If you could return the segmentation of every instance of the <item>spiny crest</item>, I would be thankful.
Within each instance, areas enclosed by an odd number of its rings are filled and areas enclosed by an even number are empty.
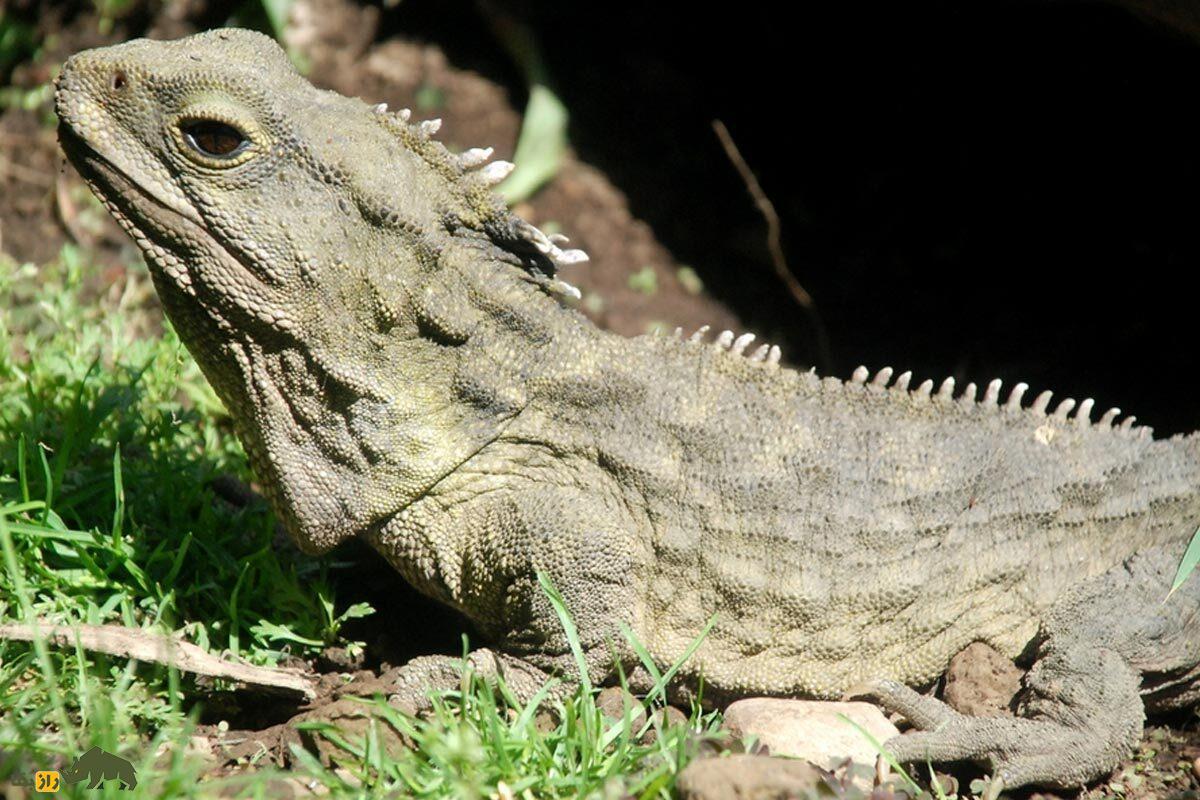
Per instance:
[[[926,380],[914,389],[909,388],[912,378],[912,372],[904,372],[892,382],[893,369],[889,367],[882,368],[872,376],[866,366],[859,366],[844,385],[868,387],[872,389],[904,392],[914,399],[935,402],[954,402],[982,410],[1013,413],[1021,411],[1065,422],[1070,421],[1080,427],[1090,427],[1103,430],[1113,430],[1121,434],[1149,438],[1152,434],[1152,427],[1134,425],[1136,417],[1127,415],[1119,424],[1114,424],[1121,413],[1118,408],[1111,408],[1093,422],[1091,417],[1095,404],[1093,399],[1089,398],[1078,404],[1071,398],[1062,399],[1051,412],[1050,407],[1053,392],[1043,390],[1028,407],[1022,406],[1022,400],[1029,387],[1026,383],[1017,383],[1001,403],[1001,379],[995,379],[988,383],[980,399],[976,383],[969,383],[959,395],[955,396],[955,379],[947,377],[935,393],[933,380]]]
[[[714,340],[710,346],[722,351],[726,351],[732,355],[742,357],[756,338],[755,334],[747,332],[737,337],[731,330],[724,330]],[[752,363],[760,363],[777,368],[781,357],[781,351],[778,346],[765,344],[760,345],[745,358]],[[710,328],[710,325],[704,325],[693,333],[687,340],[690,344],[702,344]],[[673,335],[675,339],[684,340],[683,328],[676,328]]]
[[[976,383],[969,383],[961,393],[955,394],[956,381],[951,377],[945,378],[935,392],[934,381],[927,379],[912,389],[912,371],[905,371],[892,380],[895,371],[890,367],[884,367],[872,375],[866,366],[859,366],[846,381],[831,381],[834,387],[859,387],[905,394],[916,401],[945,403],[956,402],[961,406],[988,411],[1015,413],[1023,411],[1062,422],[1072,422],[1079,427],[1114,431],[1121,435],[1149,438],[1154,430],[1149,426],[1135,426],[1136,417],[1130,414],[1116,424],[1121,412],[1119,408],[1110,408],[1093,423],[1091,418],[1095,403],[1091,397],[1078,404],[1071,398],[1062,399],[1050,412],[1052,391],[1042,391],[1028,407],[1021,404],[1029,386],[1025,382],[1016,383],[1002,402],[1001,397],[1002,380],[995,379],[988,383],[981,398]],[[743,356],[756,337],[751,332],[738,336],[726,329],[716,337],[709,346],[736,356]],[[778,346],[762,344],[748,356],[748,361],[778,368],[781,352]],[[703,345],[710,329],[710,325],[703,325],[685,340],[690,344]],[[683,328],[675,328],[673,336],[676,340],[684,340]]]
[[[471,148],[455,155],[433,137],[441,128],[441,119],[426,120],[411,124],[411,110],[406,108],[389,115],[386,102],[372,106],[374,113],[401,138],[402,142],[450,181],[464,186],[466,195],[479,215],[480,226],[498,244],[526,261],[533,260],[526,267],[536,282],[551,293],[580,298],[580,292],[577,288],[555,277],[557,269],[587,262],[589,257],[582,249],[564,249],[559,246],[569,243],[568,238],[561,234],[546,234],[531,224],[511,213],[491,189],[511,174],[515,164],[501,160],[492,161],[493,148]]]

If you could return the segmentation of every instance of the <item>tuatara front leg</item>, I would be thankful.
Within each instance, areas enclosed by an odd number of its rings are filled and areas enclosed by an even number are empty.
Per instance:
[[[1145,707],[1162,708],[1183,704],[1193,697],[1200,663],[1200,583],[1192,581],[1164,603],[1179,553],[1157,548],[1138,555],[1110,571],[1077,587],[1059,600],[1043,622],[1036,662],[1027,675],[1018,718],[984,718],[962,715],[941,702],[893,681],[877,681],[866,692],[889,710],[902,714],[920,730],[902,734],[886,743],[886,749],[901,763],[971,760],[989,764],[994,779],[989,793],[993,798],[1001,789],[1033,784],[1062,788],[1076,788],[1110,773],[1136,746],[1142,735]]]
[[[530,702],[552,678],[550,674],[523,660],[486,648],[480,648],[469,653],[465,665],[462,658],[440,655],[418,657],[409,661],[394,674],[393,690],[389,697],[389,703],[410,713],[417,714],[431,709],[431,697],[439,691],[460,689],[464,665],[468,667],[479,677],[493,685],[501,679],[517,701],[522,704]],[[563,699],[569,691],[570,683],[558,683],[547,692],[547,699]]]
[[[371,544],[395,564],[416,587],[456,607],[473,620],[497,649],[474,649],[467,658],[477,674],[488,680],[502,679],[520,702],[528,702],[552,676],[560,678],[561,695],[579,680],[578,668],[561,620],[538,576],[542,574],[561,596],[576,629],[591,680],[599,685],[614,669],[614,646],[621,647],[620,623],[632,625],[637,607],[636,576],[644,557],[639,553],[628,510],[604,494],[568,487],[522,482],[500,491],[491,491],[489,464],[483,463],[483,479],[469,477],[448,481],[441,491],[412,505],[403,516],[371,538]],[[461,686],[462,657],[428,656],[414,659],[399,670],[393,702],[412,709],[428,708],[428,693]]]

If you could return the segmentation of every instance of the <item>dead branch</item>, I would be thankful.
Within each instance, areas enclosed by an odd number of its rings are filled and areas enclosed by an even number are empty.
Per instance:
[[[310,701],[317,696],[314,679],[295,669],[261,667],[228,661],[208,653],[196,645],[142,629],[111,625],[54,626],[49,625],[0,624],[0,639],[32,642],[41,639],[60,647],[71,647],[78,643],[84,650],[173,667],[182,671],[229,680],[243,687],[269,693],[297,696]]]
[[[723,147],[727,156],[738,171],[747,189],[767,224],[767,246],[775,271],[799,305],[810,310],[814,307],[813,298],[800,283],[788,266],[781,242],[781,225],[779,217],[773,204],[763,190],[756,176],[744,159],[723,122],[719,120],[713,120],[712,124],[715,132]]]
[[[773,204],[762,188],[755,174],[741,154],[727,128],[721,120],[712,120],[713,128],[727,156],[739,173],[749,193],[767,225],[767,246],[775,272],[798,305],[805,309],[815,340],[815,353],[819,367],[829,370],[831,363],[831,357],[827,333],[812,297],[795,276],[788,265],[782,245],[780,219]]]

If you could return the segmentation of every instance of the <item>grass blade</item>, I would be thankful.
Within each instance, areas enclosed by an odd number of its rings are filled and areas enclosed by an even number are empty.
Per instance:
[[[1179,564],[1170,589],[1167,595],[1167,599],[1179,589],[1200,563],[1200,527],[1193,534],[1189,544]]]

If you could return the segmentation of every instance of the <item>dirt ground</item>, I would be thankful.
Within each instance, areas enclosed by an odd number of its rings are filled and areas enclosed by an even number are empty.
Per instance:
[[[658,327],[770,328],[763,315],[735,311],[719,299],[656,237],[655,229],[632,211],[630,201],[606,171],[571,154],[555,179],[517,210],[534,224],[559,229],[590,254],[592,261],[563,275],[583,291],[581,310],[601,325],[629,336]],[[502,68],[481,72],[465,67],[440,45],[389,32],[381,9],[340,0],[306,0],[298,4],[289,44],[304,54],[315,83],[397,108],[412,107],[417,119],[442,117],[445,141],[451,147],[493,146],[500,158],[511,158],[521,119],[521,93],[495,78]],[[121,280],[132,249],[120,230],[88,203],[86,189],[59,155],[45,102],[31,109],[10,108],[0,115],[0,249],[21,261],[46,261],[69,241],[87,247],[101,267],[95,278],[98,293]],[[386,685],[386,672],[419,652],[456,652],[465,623],[451,613],[430,605],[400,584],[380,561],[363,550],[350,553],[365,565],[345,595],[398,609],[386,628],[371,620],[349,634],[368,642],[366,656],[356,660],[333,650],[311,667],[324,674],[322,698],[305,714],[345,720],[346,706],[337,702],[348,694],[369,694]],[[223,9],[204,0],[182,0],[138,6],[103,35],[89,6],[26,3],[14,6],[51,35],[38,59],[17,64],[11,71],[11,85],[32,91],[49,81],[53,67],[76,50],[138,35],[176,36],[220,21]],[[300,739],[291,723],[299,708],[263,705],[232,694],[211,697],[195,746],[210,749],[214,772],[226,772],[265,752],[270,762],[287,764],[287,743]],[[1196,762],[1200,755],[1200,737],[1194,716],[1149,729],[1142,750],[1106,784],[1084,793],[1085,797],[1165,798],[1199,796]],[[730,231],[739,248],[762,251],[765,226],[746,193],[736,197],[750,223]],[[794,323],[807,317],[764,272],[753,280],[769,284],[771,313]],[[422,637],[396,643],[408,620],[421,620]],[[146,297],[147,320],[157,318],[156,299]],[[733,174],[728,163],[701,166]],[[718,284],[741,280],[737,275],[715,279]],[[661,198],[668,207],[679,198]]]

